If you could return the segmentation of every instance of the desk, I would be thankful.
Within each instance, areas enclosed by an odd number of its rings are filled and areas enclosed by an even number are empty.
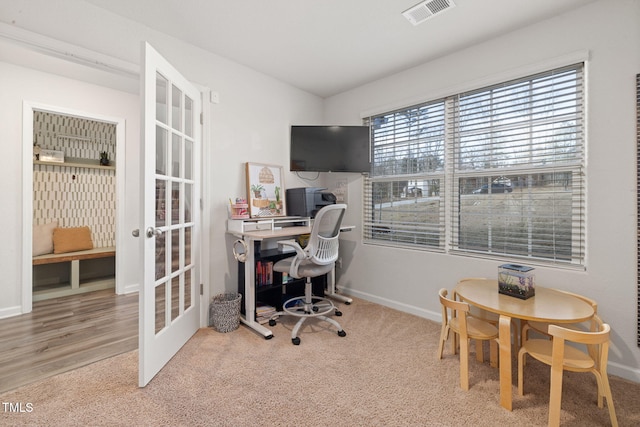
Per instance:
[[[499,358],[500,380],[500,395],[501,405],[508,410],[512,410],[512,376],[511,333],[511,319],[515,318],[524,320],[560,323],[575,323],[590,319],[594,314],[593,308],[587,303],[577,298],[550,288],[536,287],[535,296],[525,300],[498,293],[498,285],[497,280],[475,279],[458,283],[454,290],[462,300],[483,309],[500,315],[499,322]]]
[[[268,339],[273,337],[271,330],[257,322],[255,317],[256,301],[255,295],[256,287],[254,243],[269,239],[274,239],[281,240],[302,235],[311,233],[311,226],[289,226],[276,229],[249,231],[229,231],[229,233],[238,237],[244,241],[246,245],[246,259],[244,262],[244,291],[245,315],[241,317],[241,322],[253,329]],[[325,296],[350,304],[352,299],[335,293],[335,268],[327,276],[327,288]],[[340,231],[348,231],[354,228],[349,226],[343,226]],[[291,252],[290,257],[296,254]]]

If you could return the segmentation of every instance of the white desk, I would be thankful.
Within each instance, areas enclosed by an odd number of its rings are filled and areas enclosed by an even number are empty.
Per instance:
[[[244,293],[245,315],[241,317],[241,322],[263,335],[265,339],[269,339],[273,337],[271,330],[257,322],[255,318],[256,301],[255,296],[256,287],[254,246],[256,242],[260,242],[269,239],[275,239],[279,240],[311,233],[311,226],[291,226],[275,229],[251,231],[229,231],[227,232],[243,240],[246,245],[246,258],[244,261]],[[335,268],[327,276],[327,287],[325,296],[350,304],[352,299],[336,293],[335,278]],[[340,231],[348,231],[353,229],[353,226],[343,226]]]

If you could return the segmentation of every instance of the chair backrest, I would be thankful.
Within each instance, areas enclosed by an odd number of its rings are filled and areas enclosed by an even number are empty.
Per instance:
[[[332,204],[324,207],[318,211],[315,217],[311,232],[310,238],[305,250],[310,260],[316,264],[323,265],[331,264],[337,260],[338,256],[340,230],[343,218],[347,208],[346,204]]]
[[[608,353],[610,337],[610,326],[602,321],[598,315],[593,315],[596,331],[581,331],[562,327],[558,325],[549,324],[548,333],[554,338],[553,343],[553,352],[556,353],[563,350],[565,341],[570,341],[576,343],[587,345],[589,355],[593,358],[598,370],[604,375],[606,372],[606,368],[608,360]]]
[[[469,303],[453,300],[447,297],[448,292],[444,287],[439,292],[439,297],[442,309],[442,320],[443,324],[448,324],[450,319],[454,317],[460,317],[462,321],[459,321],[460,333],[465,336],[467,335],[466,326],[466,313],[468,313],[470,309]],[[451,317],[448,312],[448,311],[451,311]],[[457,316],[459,311],[460,316]]]

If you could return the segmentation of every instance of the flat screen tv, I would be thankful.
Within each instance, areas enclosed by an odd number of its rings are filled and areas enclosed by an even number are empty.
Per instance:
[[[291,129],[290,152],[290,171],[326,172],[354,172],[361,173],[370,171],[370,130],[368,126],[322,126],[292,125]]]

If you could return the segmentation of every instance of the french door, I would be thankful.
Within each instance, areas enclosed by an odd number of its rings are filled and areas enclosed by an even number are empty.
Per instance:
[[[146,42],[142,49],[143,69],[141,73],[142,100],[144,104],[142,122],[142,155],[141,164],[144,200],[143,205],[143,226],[140,231],[144,249],[143,262],[143,279],[140,291],[139,336],[139,386],[144,387],[198,329],[200,317],[200,268],[198,264],[200,211],[200,168],[201,134],[200,115],[202,110],[200,92]]]

